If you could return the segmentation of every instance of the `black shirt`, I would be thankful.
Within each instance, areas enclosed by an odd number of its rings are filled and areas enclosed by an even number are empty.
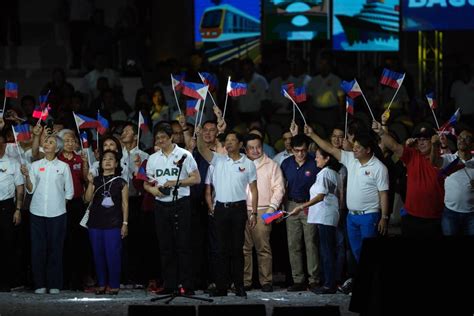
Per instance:
[[[110,180],[115,176],[99,176],[94,178],[94,187],[97,191],[94,196],[90,209],[89,219],[87,224],[89,228],[102,229],[121,228],[123,220],[122,203],[122,190],[126,183],[123,178],[118,178],[108,183],[106,182]],[[106,207],[101,204],[106,196],[110,196],[113,202],[113,206]]]

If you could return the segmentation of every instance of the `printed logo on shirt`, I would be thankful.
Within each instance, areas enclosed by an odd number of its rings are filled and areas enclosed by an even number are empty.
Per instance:
[[[307,170],[305,172],[305,176],[308,177],[312,176],[311,175],[311,171]]]
[[[78,164],[74,164],[73,166],[73,170],[80,170],[81,169],[81,165],[79,162]]]
[[[7,171],[7,169],[0,169],[0,173],[1,172],[3,173]]]
[[[177,176],[178,174],[179,169],[177,168],[168,168],[164,169],[156,169],[156,177],[167,176]]]
[[[245,170],[245,168],[240,167],[238,168],[240,172],[244,172]]]
[[[40,172],[44,172],[45,171],[45,167],[40,167],[39,170]]]
[[[371,174],[369,170],[366,170],[365,173],[366,176],[370,176],[370,174]]]

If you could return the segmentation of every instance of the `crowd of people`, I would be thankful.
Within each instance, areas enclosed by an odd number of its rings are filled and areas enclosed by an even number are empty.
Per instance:
[[[319,74],[313,78],[306,74],[303,61],[280,63],[280,74],[267,83],[267,79],[258,73],[252,60],[233,61],[222,66],[216,78],[239,78],[248,85],[247,95],[230,98],[227,117],[222,112],[226,88],[222,83],[212,92],[218,105],[207,102],[202,124],[175,105],[172,86],[163,79],[151,89],[139,89],[133,111],[120,100],[120,83],[111,87],[109,79],[97,73],[84,77],[92,89],[86,98],[65,81],[64,72],[56,68],[53,81],[42,90],[49,91],[50,117],[43,122],[33,118],[35,98],[24,95],[18,107],[9,105],[0,119],[0,245],[5,256],[0,269],[0,285],[3,292],[21,284],[31,286],[36,294],[57,294],[63,289],[94,291],[97,295],[118,294],[122,285],[129,285],[161,294],[195,294],[195,290],[204,289],[212,296],[226,296],[229,290],[241,297],[257,286],[265,292],[273,292],[275,272],[286,274],[287,291],[311,291],[317,294],[349,293],[364,238],[387,236],[392,212],[401,212],[401,235],[430,238],[445,235],[474,235],[474,189],[472,111],[473,103],[463,105],[457,130],[450,134],[434,129],[429,120],[423,124],[409,110],[409,94],[401,89],[391,108],[391,112],[386,111],[390,89],[368,97],[379,120],[368,119],[365,108],[356,104],[356,115],[344,126],[345,96],[340,87],[341,79],[331,72],[330,58],[322,57],[319,64]],[[72,111],[94,117],[98,111],[111,123],[105,135],[87,129],[88,147],[81,141]],[[280,94],[281,86],[288,83],[306,87],[308,99],[302,107],[306,120],[291,117],[292,104]],[[202,66],[201,56],[194,55],[184,75],[187,81],[195,81]],[[28,123],[32,135],[17,141],[11,127],[24,122]],[[269,224],[262,221],[262,215],[283,211],[286,217]],[[461,81],[451,93],[455,103],[461,89],[465,101],[472,92],[458,87],[473,81]],[[162,70],[176,73],[176,64],[167,61]],[[141,129],[138,116],[143,116],[151,130]],[[183,106],[186,97],[179,93],[175,100]],[[96,71],[105,69],[99,55]],[[396,210],[397,199],[404,205]],[[402,123],[405,129],[396,129]]]

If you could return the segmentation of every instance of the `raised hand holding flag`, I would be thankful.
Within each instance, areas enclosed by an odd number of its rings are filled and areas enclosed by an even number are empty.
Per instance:
[[[353,99],[359,96],[361,94],[367,107],[373,120],[375,121],[375,118],[372,111],[370,106],[359,84],[358,83],[357,79],[353,79],[355,80],[349,82],[347,81],[342,81],[341,85],[340,86],[343,91],[350,97]]]
[[[439,131],[440,127],[436,117],[434,110],[435,109],[437,108],[437,102],[434,96],[434,92],[431,92],[427,94],[426,93],[426,97],[430,108],[434,118],[436,125]]]

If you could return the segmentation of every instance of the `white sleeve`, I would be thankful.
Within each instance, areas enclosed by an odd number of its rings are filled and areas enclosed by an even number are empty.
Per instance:
[[[15,170],[14,175],[14,182],[15,186],[23,185],[25,181],[24,182],[24,178],[20,170],[20,166],[19,164],[15,162],[14,166]]]
[[[29,177],[32,184],[32,187],[30,192],[27,188],[27,193],[32,194],[33,194],[36,188],[37,175],[35,173],[36,168],[37,170],[37,165],[39,164],[33,164],[28,168],[29,170]]]
[[[64,169],[65,185],[65,198],[66,200],[70,200],[73,198],[74,194],[74,190],[72,176],[70,169],[68,165],[65,165]]]

